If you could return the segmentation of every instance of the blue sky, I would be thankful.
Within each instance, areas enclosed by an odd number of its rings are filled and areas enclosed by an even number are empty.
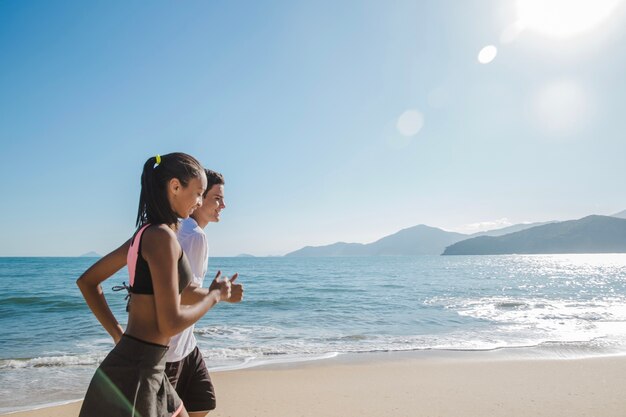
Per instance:
[[[106,254],[133,233],[142,163],[151,155],[179,151],[190,153],[226,177],[226,206],[221,222],[207,227],[213,257],[243,254],[278,255],[307,246],[341,241],[366,243],[418,223],[463,232],[523,222],[579,218],[589,214],[611,214],[625,209],[626,147],[626,82],[626,4],[615,0],[609,14],[589,23],[602,2],[588,2],[566,35],[551,33],[551,24],[537,19],[537,9],[526,13],[523,30],[512,30],[522,13],[515,0],[430,1],[220,2],[216,1],[92,2],[0,1],[0,181],[2,230],[0,256],[73,256],[92,250]],[[490,63],[479,63],[479,52],[488,44],[498,49]],[[556,2],[561,22],[572,11]]]

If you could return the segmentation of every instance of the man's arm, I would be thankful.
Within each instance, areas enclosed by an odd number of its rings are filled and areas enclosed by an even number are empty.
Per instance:
[[[218,271],[209,288],[204,288],[199,285],[204,279],[205,270],[208,254],[208,247],[205,235],[200,233],[191,233],[178,240],[182,248],[189,260],[194,278],[194,282],[187,286],[181,294],[181,304],[190,305],[196,303],[207,295],[211,291],[219,288],[219,283],[224,280],[221,277],[221,271]],[[231,281],[231,297],[222,301],[233,302],[240,302],[243,296],[243,285],[234,283],[237,277],[237,273],[231,278],[224,278]]]
[[[200,284],[204,281],[205,265],[207,261],[207,247],[206,236],[202,233],[195,233],[186,234],[181,238],[179,235],[179,241],[183,250],[189,261],[193,276],[192,282],[185,288],[181,294],[181,304],[190,305],[196,303],[204,297],[210,292],[210,288],[202,288]]]
[[[193,277],[192,283],[197,287],[201,287],[205,275],[208,255],[208,249],[206,237],[203,233],[194,232],[194,233],[185,234],[184,236],[177,236],[182,249],[189,261]]]

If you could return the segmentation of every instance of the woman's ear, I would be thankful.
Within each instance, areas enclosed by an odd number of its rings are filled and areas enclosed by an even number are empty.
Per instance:
[[[168,187],[172,195],[177,195],[180,191],[182,189],[182,185],[178,179],[176,178],[171,178],[168,184]]]

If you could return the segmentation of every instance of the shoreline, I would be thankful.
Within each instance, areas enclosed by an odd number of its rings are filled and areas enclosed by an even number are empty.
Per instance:
[[[488,351],[430,351],[380,352],[338,355],[331,358],[302,362],[270,363],[238,370],[211,371],[218,395],[218,407],[211,416],[273,416],[277,415],[330,416],[405,416],[414,415],[463,416],[495,415],[520,416],[626,416],[626,402],[621,389],[626,382],[626,354],[579,357],[559,356],[558,351],[546,354],[535,349],[504,349]],[[37,417],[76,416],[80,407],[80,399],[1,414],[16,417]]]

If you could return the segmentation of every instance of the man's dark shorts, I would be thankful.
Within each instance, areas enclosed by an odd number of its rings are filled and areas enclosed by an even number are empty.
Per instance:
[[[187,356],[178,362],[167,362],[165,372],[169,380],[182,400],[186,410],[189,412],[197,412],[213,410],[216,406],[216,401],[214,388],[204,361],[202,356],[197,346],[194,350]]]

